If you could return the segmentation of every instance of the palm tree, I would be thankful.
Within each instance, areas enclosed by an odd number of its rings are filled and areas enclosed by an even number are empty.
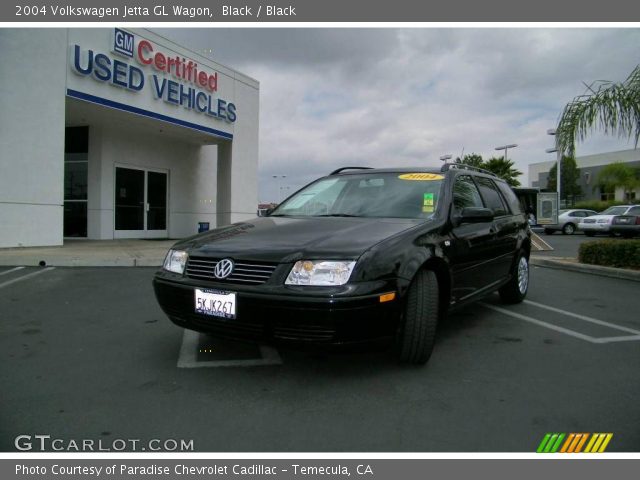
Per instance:
[[[574,156],[576,140],[584,140],[597,126],[606,133],[616,134],[621,137],[634,137],[637,146],[640,135],[640,65],[638,65],[624,82],[618,83],[607,81],[598,81],[588,87],[588,93],[577,96],[565,106],[556,130],[556,137],[559,149],[570,156]]]
[[[501,156],[502,157],[493,157],[483,163],[482,168],[495,174],[505,180],[510,186],[515,187],[519,186],[522,184],[515,178],[522,175],[522,172],[514,168],[514,162]]]

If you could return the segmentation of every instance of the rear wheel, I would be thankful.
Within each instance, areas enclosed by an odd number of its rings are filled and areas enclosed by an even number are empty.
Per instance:
[[[512,267],[511,278],[507,284],[502,287],[499,291],[500,296],[503,303],[513,304],[522,302],[527,295],[529,283],[529,263],[527,258],[523,252],[520,252],[514,266]]]
[[[565,224],[562,230],[562,233],[566,235],[572,235],[574,234],[576,230],[576,226],[572,223],[569,223]]]
[[[408,291],[404,314],[404,320],[399,339],[399,357],[402,362],[417,364],[425,364],[432,354],[438,321],[439,303],[439,287],[437,278],[434,272],[429,270],[421,270],[415,277]]]

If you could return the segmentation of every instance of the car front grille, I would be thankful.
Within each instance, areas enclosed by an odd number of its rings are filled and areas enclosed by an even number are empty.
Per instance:
[[[314,325],[287,323],[276,321],[273,325],[273,336],[278,339],[285,340],[290,340],[316,342],[327,342],[332,340],[336,334],[336,330],[332,326],[324,325]]]
[[[215,267],[221,259],[216,259],[204,257],[189,257],[186,268],[186,274],[188,278],[209,280],[217,282],[228,283],[258,285],[267,282],[278,265],[276,264],[262,262],[244,261],[234,261],[234,267],[232,272],[226,279],[219,279],[215,277],[214,272]]]

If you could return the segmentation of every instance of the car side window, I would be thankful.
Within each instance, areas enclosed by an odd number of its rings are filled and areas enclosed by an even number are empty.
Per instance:
[[[640,207],[632,207],[627,213],[627,215],[640,215]]]
[[[490,179],[483,177],[476,177],[476,182],[487,207],[493,210],[495,216],[502,216],[507,215],[508,211],[505,206],[498,190],[494,183]]]
[[[498,181],[500,182],[495,182],[499,188],[499,189],[502,194],[503,198],[510,209],[512,214],[517,215],[523,213],[519,200],[515,193],[511,188],[506,182]]]
[[[484,207],[480,194],[471,177],[467,175],[458,175],[454,181],[453,194],[453,204],[454,212],[459,213],[464,208],[473,207],[480,208]]]

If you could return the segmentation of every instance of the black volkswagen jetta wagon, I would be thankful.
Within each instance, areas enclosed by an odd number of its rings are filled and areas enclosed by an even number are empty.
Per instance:
[[[521,302],[527,293],[529,281],[530,228],[514,193],[504,181],[487,172],[457,164],[445,164],[441,170],[342,168],[312,183],[286,199],[269,215],[202,233],[174,244],[153,281],[156,297],[162,309],[175,324],[219,337],[271,343],[290,342],[309,345],[340,345],[384,340],[396,345],[401,361],[424,364],[431,356],[438,322],[449,310],[497,290],[505,303]]]

